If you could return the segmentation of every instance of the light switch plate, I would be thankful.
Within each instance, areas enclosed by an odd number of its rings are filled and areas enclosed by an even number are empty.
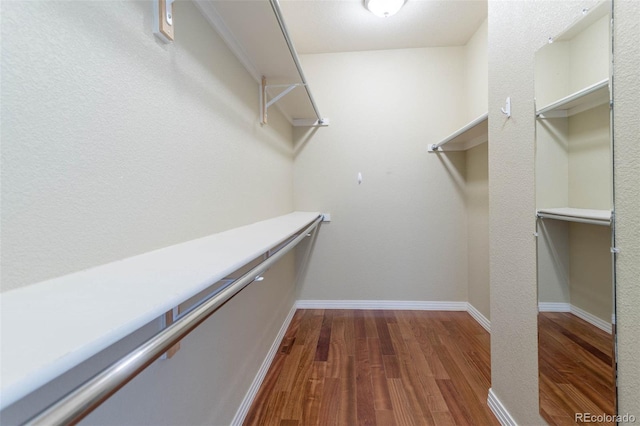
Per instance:
[[[166,43],[172,42],[174,38],[173,13],[173,0],[153,0],[154,16],[154,34],[161,40]]]

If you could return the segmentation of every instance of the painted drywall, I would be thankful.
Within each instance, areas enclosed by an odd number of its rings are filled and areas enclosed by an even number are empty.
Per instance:
[[[611,254],[610,250],[611,244],[611,231],[609,227],[575,223],[570,223],[569,227],[570,265],[570,304],[599,318],[607,323],[611,323],[613,308],[613,289],[612,278],[613,274]]]
[[[466,160],[466,189],[467,193],[466,206],[468,233],[468,302],[488,319],[490,319],[490,293],[489,270],[489,214],[488,151],[489,147],[486,142],[465,152]]]
[[[535,155],[536,208],[553,208],[569,206],[569,122],[566,118],[536,119]]]
[[[465,176],[467,225],[468,292],[468,302],[489,320],[490,318],[489,259],[488,255],[489,239],[488,217],[489,213],[488,202],[488,144],[482,144],[465,152]],[[487,112],[488,101],[487,22],[486,19],[465,46],[465,88],[464,101],[466,105],[466,116],[467,122],[472,120]]]
[[[258,125],[258,86],[189,1],[175,3],[176,41],[166,46],[152,36],[152,2],[65,2],[2,2],[2,286],[5,291],[45,279],[292,211],[293,150],[290,125],[274,110],[270,115],[270,126]],[[250,286],[226,304],[182,343],[182,348],[172,360],[156,362],[85,420],[89,424],[229,424],[294,301],[294,267],[292,255],[266,274],[263,282]],[[35,410],[38,404],[29,404],[27,410]]]
[[[618,388],[618,406],[620,414],[629,413],[634,414],[636,419],[640,419],[640,356],[640,287],[637,282],[640,275],[640,196],[639,190],[640,146],[637,139],[640,132],[640,83],[637,72],[640,68],[640,27],[637,23],[640,19],[640,2],[629,0],[614,0],[614,114],[613,127],[615,148],[614,152],[615,174],[616,246],[621,250],[616,259]]]
[[[2,290],[7,290],[292,211],[291,127],[275,112],[268,128],[258,125],[258,87],[189,4],[177,6],[176,17],[187,25],[176,24],[179,37],[171,46],[160,43],[152,34],[151,2],[2,2]],[[202,33],[192,30],[196,24]]]
[[[534,227],[535,191],[534,145],[535,133],[534,106],[534,52],[546,44],[549,37],[559,33],[581,15],[582,8],[593,6],[594,1],[505,1],[491,1],[489,5],[489,117],[490,255],[492,334],[492,390],[518,424],[544,424],[538,413],[537,358],[537,308]],[[620,413],[634,413],[638,419],[638,398],[640,394],[640,366],[637,354],[640,350],[638,306],[640,302],[640,287],[636,284],[640,266],[639,223],[640,200],[637,188],[640,152],[637,144],[640,90],[636,72],[640,67],[640,51],[637,43],[640,33],[637,23],[640,16],[640,3],[628,0],[616,0],[614,7],[615,24],[614,29],[614,92],[615,182],[617,225],[616,245],[624,246],[616,262],[617,283],[618,347],[618,392]],[[511,96],[513,116],[507,121],[499,110],[506,96]]]
[[[538,302],[543,303],[571,303],[570,282],[570,258],[571,252],[569,240],[569,222],[550,220],[538,220],[537,225],[538,236],[537,241],[537,268]]]
[[[554,37],[554,41],[545,45],[536,52],[536,70],[535,77],[537,107],[540,108],[591,85],[608,78],[610,70],[610,41],[609,21],[606,4],[592,13],[605,14],[596,21],[587,25],[583,25],[583,21],[574,26],[566,33],[559,37]]]
[[[466,85],[464,97],[464,101],[466,105],[465,117],[467,122],[472,120],[487,112],[488,92],[488,73],[487,50],[488,52],[487,39],[488,34],[487,19],[478,28],[465,47],[465,59],[466,63],[465,68]]]
[[[610,19],[608,14],[607,14],[581,32],[571,40],[569,51],[570,74],[569,83],[569,90],[567,94],[572,93],[589,86],[608,77],[610,72]]]
[[[605,104],[572,116],[568,120],[569,140],[568,171],[568,207],[610,210],[612,206],[612,160],[610,136],[610,110],[609,105]]]
[[[332,222],[324,225],[317,239],[304,279],[300,284],[300,299],[467,301],[467,233],[465,205],[465,153],[427,154],[427,144],[436,142],[464,124],[464,117],[457,113],[464,107],[465,57],[464,47],[453,47],[306,55],[300,58],[322,114],[331,119],[330,127],[313,131],[295,131],[294,195],[295,209],[314,209],[331,213]],[[362,184],[356,179],[361,172]]]

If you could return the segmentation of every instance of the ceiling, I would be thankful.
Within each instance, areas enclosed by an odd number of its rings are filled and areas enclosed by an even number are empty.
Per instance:
[[[280,0],[280,5],[291,37],[299,54],[322,53],[409,48],[465,45],[487,16],[487,0],[407,0],[403,8],[394,16],[387,18],[379,18],[364,8],[364,0]]]

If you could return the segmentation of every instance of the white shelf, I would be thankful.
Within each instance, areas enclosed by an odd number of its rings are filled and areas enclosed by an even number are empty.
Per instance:
[[[488,141],[488,113],[485,113],[442,140],[435,144],[430,144],[428,148],[428,152],[443,151],[465,151],[483,143]]]
[[[214,28],[256,81],[261,84],[264,76],[267,81],[267,86],[278,85],[268,90],[268,98],[272,99],[285,90],[287,85],[299,85],[275,104],[293,126],[307,126],[320,125],[321,117],[310,90],[303,73],[295,50],[290,42],[284,22],[277,15],[277,0],[272,0],[276,5],[272,7],[271,1],[239,1],[195,0],[195,4],[210,24]]]
[[[0,304],[2,313],[1,342],[1,366],[0,409],[16,401],[89,358],[227,276],[257,257],[283,242],[317,218],[320,213],[310,212],[295,212],[290,214],[165,248],[0,294]]]
[[[612,212],[609,210],[583,209],[577,208],[567,208],[551,208],[539,209],[537,212],[537,217],[559,220],[610,226],[611,222]]]
[[[537,118],[553,118],[568,117],[595,107],[609,102],[610,98],[609,93],[609,79],[605,79],[583,89],[551,103],[536,111]]]

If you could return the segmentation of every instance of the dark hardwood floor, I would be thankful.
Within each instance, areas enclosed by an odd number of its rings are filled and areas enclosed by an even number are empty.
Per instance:
[[[542,416],[552,425],[574,425],[583,423],[575,421],[575,413],[589,413],[593,415],[613,414],[615,410],[615,389],[612,359],[613,353],[613,336],[569,313],[545,312],[539,314],[539,337],[540,403]],[[590,423],[611,425],[614,423]]]
[[[298,310],[293,319],[261,387],[245,420],[245,425],[278,425],[283,426],[340,425],[499,425],[486,403],[490,380],[489,334],[466,312],[340,310]]]

